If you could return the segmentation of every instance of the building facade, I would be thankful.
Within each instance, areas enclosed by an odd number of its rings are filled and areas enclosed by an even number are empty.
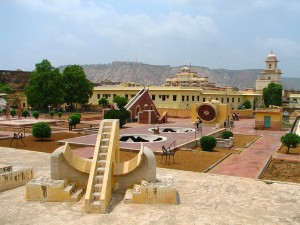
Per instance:
[[[271,51],[271,52],[267,57],[265,61],[265,68],[261,73],[261,74],[257,80],[256,81],[256,89],[257,91],[261,91],[271,83],[281,84],[281,70],[277,68],[277,63],[279,62],[277,59],[276,55]]]

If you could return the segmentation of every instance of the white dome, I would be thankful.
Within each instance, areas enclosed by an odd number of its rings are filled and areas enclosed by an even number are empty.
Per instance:
[[[271,51],[271,53],[267,56],[266,61],[277,61],[277,58],[275,54]]]

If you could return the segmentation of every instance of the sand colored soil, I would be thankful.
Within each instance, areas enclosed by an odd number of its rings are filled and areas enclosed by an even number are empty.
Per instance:
[[[261,179],[270,180],[282,181],[289,182],[300,183],[300,162],[294,162],[290,161],[273,159],[270,163],[268,167],[265,172],[261,178]]]
[[[51,153],[57,148],[60,146],[57,142],[57,141],[69,138],[81,136],[83,135],[79,133],[70,133],[62,132],[60,133],[53,133],[50,138],[42,139],[44,140],[39,140],[32,136],[26,136],[22,139],[23,141],[24,142],[20,141],[19,139],[18,143],[16,140],[11,141],[11,138],[7,139],[1,139],[0,142],[0,146],[4,147],[8,147],[17,148],[21,150],[23,149],[42,152]],[[25,143],[25,145],[24,146],[23,142]]]
[[[300,183],[300,162],[288,161],[286,160],[272,159],[268,167],[264,173],[261,178],[263,179],[280,181],[291,182]],[[290,148],[289,154],[296,156],[294,157],[300,156],[300,147],[296,147],[298,148]],[[280,153],[287,154],[287,147],[283,145],[282,145],[280,149],[277,151]]]

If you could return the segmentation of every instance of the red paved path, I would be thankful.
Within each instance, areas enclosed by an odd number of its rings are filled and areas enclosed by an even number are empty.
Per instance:
[[[244,119],[246,120],[237,121],[236,126],[233,130],[234,133],[249,134],[256,134],[260,136],[260,138],[245,149],[239,154],[233,154],[227,158],[221,163],[208,172],[211,173],[225,175],[254,178],[257,178],[260,174],[270,156],[277,152],[281,145],[280,138],[282,136],[287,132],[285,131],[264,131],[266,130],[258,131],[253,129],[254,119]]]

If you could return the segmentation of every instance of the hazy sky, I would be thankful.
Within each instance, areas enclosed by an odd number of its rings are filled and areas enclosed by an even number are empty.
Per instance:
[[[265,67],[264,60],[272,49],[280,62],[278,66],[282,71],[284,77],[300,77],[300,0],[146,0],[114,0],[110,1],[90,0],[0,0],[0,70],[31,70],[35,69],[35,64],[47,59],[56,67],[69,64],[103,64],[115,61],[136,61],[149,64],[179,66],[189,64],[208,67],[214,69],[218,68],[233,69],[261,69]]]

